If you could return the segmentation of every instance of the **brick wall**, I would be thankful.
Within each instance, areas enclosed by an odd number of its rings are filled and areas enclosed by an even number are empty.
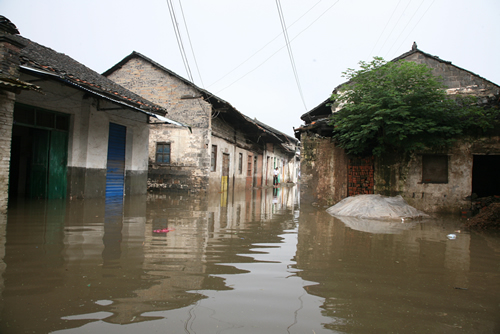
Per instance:
[[[374,194],[374,157],[360,158],[353,158],[355,157],[349,159],[348,172],[348,196],[352,196],[362,194]]]

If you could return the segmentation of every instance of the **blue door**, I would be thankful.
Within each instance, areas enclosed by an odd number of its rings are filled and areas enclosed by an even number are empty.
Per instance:
[[[108,151],[107,160],[106,189],[106,197],[123,197],[124,193],[125,160],[126,134],[126,127],[113,123],[109,123],[109,130]]]

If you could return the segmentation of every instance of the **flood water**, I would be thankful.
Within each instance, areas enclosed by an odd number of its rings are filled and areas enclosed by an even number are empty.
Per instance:
[[[245,193],[205,196],[162,194],[126,198],[125,203],[100,200],[63,201],[19,201],[11,204],[8,215],[0,218],[0,333],[364,333],[500,333],[500,233],[466,232],[459,217],[442,216],[423,221],[371,224],[353,220],[340,221],[308,203],[301,203],[297,186],[277,189],[250,190]]]

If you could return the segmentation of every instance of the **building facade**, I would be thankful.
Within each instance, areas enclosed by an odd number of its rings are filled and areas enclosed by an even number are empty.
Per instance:
[[[297,140],[256,120],[246,117],[227,102],[207,91],[197,86],[161,65],[139,53],[133,52],[103,74],[105,76],[142,97],[152,101],[166,109],[170,119],[189,125],[189,128],[155,122],[150,123],[148,189],[155,190],[199,191],[220,192],[229,189],[242,189],[250,187],[260,187],[272,184],[272,169],[278,167],[285,182],[296,182],[298,167],[296,155]]]
[[[348,155],[331,139],[333,128],[329,123],[329,117],[333,111],[328,99],[301,117],[305,125],[296,130],[296,135],[301,141],[303,147],[301,163],[302,177],[312,199],[326,205],[333,205],[345,197],[361,194],[401,195],[410,205],[427,212],[457,212],[471,208],[471,198],[495,195],[499,195],[500,183],[495,171],[500,169],[500,138],[499,129],[494,129],[481,138],[459,138],[453,147],[446,149],[421,151],[407,158],[396,155],[386,154],[381,157],[354,157]],[[434,75],[441,76],[449,94],[472,95],[478,97],[478,102],[487,108],[499,108],[500,87],[476,74],[456,66],[449,62],[415,48],[392,61],[405,60],[425,64],[432,69]],[[340,89],[343,85],[339,85],[334,92]]]
[[[1,147],[0,186],[1,192],[0,205],[5,211],[9,198],[89,198],[105,196],[119,196],[146,193],[148,164],[149,118],[160,117],[164,122],[165,109],[129,91],[67,56],[20,36],[14,25],[3,16],[2,21],[9,23],[14,29],[3,29],[10,25],[3,24],[0,34],[1,67],[0,82],[0,115],[2,126]]]

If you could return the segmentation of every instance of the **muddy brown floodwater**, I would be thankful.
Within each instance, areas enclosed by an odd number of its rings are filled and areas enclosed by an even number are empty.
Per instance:
[[[492,232],[468,232],[461,228],[462,221],[458,217],[442,216],[418,222],[370,223],[332,218],[324,209],[301,203],[297,186],[206,196],[162,194],[126,198],[125,202],[97,200],[65,201],[20,201],[11,203],[8,215],[0,217],[0,333],[339,333],[500,333],[500,234]]]

